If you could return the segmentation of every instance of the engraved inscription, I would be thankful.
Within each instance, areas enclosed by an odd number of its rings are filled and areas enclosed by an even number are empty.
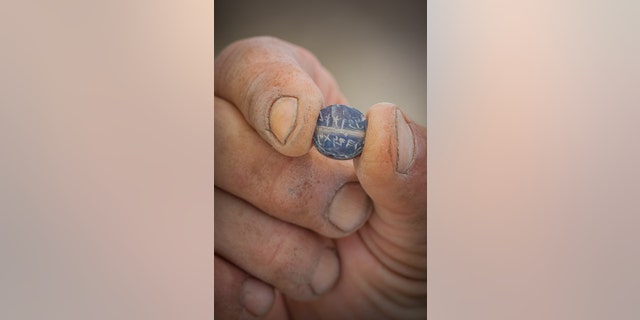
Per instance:
[[[356,109],[345,105],[336,104],[323,108],[320,112],[317,122],[313,140],[316,147],[320,153],[331,158],[343,160],[354,158],[360,154],[364,145],[365,132],[367,123],[364,115]]]

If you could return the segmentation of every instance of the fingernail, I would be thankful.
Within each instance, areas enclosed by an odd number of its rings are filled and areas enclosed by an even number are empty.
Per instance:
[[[396,126],[397,148],[397,156],[396,171],[400,173],[407,173],[414,163],[414,157],[415,145],[414,136],[408,124],[400,110],[396,110]]]
[[[351,182],[343,185],[335,194],[329,207],[328,216],[329,221],[340,230],[347,233],[354,231],[364,223],[370,214],[372,204],[371,200],[362,188],[358,182]]]
[[[311,280],[311,288],[316,295],[320,295],[329,291],[337,281],[339,274],[339,261],[335,252],[330,249],[326,249],[322,254]]]
[[[281,144],[286,144],[287,140],[294,128],[297,116],[298,104],[297,98],[291,97],[281,97],[273,103],[270,112],[269,123],[271,131]]]
[[[243,284],[243,291],[242,304],[247,311],[255,316],[263,316],[270,310],[275,298],[273,288],[272,288],[264,283],[253,278],[248,278]]]

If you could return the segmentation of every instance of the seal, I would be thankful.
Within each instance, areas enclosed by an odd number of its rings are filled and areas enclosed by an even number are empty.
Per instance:
[[[322,154],[332,159],[345,160],[354,158],[361,154],[364,145],[364,141],[367,124],[365,116],[358,110],[350,106],[339,104],[334,104],[321,109],[316,125],[313,140],[316,149]]]

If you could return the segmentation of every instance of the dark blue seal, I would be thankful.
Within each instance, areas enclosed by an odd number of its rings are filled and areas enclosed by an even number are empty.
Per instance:
[[[313,140],[315,146],[320,153],[331,158],[341,160],[345,160],[354,158],[361,154],[364,144],[364,140],[367,123],[365,116],[356,109],[345,105],[335,104],[321,109],[317,122]]]

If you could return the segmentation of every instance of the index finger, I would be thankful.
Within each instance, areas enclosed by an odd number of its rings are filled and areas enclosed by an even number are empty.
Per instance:
[[[300,156],[306,154],[311,147],[313,133],[319,112],[325,102],[343,103],[344,99],[331,75],[323,68],[315,57],[305,49],[272,37],[258,37],[235,42],[224,50],[215,61],[215,95],[229,101],[239,109],[249,124],[270,144],[279,152],[288,156]]]

